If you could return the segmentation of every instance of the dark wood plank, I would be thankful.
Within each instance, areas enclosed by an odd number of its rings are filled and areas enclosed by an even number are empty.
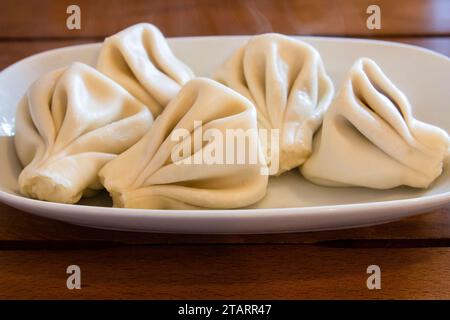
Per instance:
[[[137,22],[150,22],[158,25],[167,36],[242,34],[250,34],[273,31],[290,34],[354,35],[450,35],[450,2],[446,0],[357,0],[353,1],[343,0],[284,0],[280,1],[264,0],[237,0],[221,1],[199,0],[170,1],[162,0],[119,0],[115,1],[101,0],[96,1],[80,0],[75,2],[81,7],[82,19],[82,30],[70,30],[66,28],[66,8],[74,1],[38,0],[19,1],[15,0],[2,0],[0,4],[0,38],[23,38],[82,37],[102,37],[109,35]],[[382,16],[382,28],[378,30],[370,30],[366,27],[367,7],[374,4],[380,5]]]
[[[61,40],[48,40],[42,41],[38,40],[24,41],[11,40],[7,41],[0,41],[0,70],[17,61],[40,52],[56,48],[86,43],[99,42],[95,39],[63,39]],[[448,37],[414,38],[408,37],[396,37],[378,38],[383,40],[399,42],[415,45],[427,48],[448,56],[450,56],[450,36]]]
[[[0,299],[46,299],[50,298],[65,299],[84,298],[107,299],[147,298],[152,299],[335,299],[429,299],[433,298],[450,299],[450,269],[448,263],[450,256],[450,248],[420,249],[339,249],[321,248],[299,245],[281,245],[267,246],[245,245],[239,246],[221,245],[209,246],[176,246],[129,247],[104,250],[23,251],[10,251],[0,252]],[[66,267],[73,264],[80,266],[82,290],[67,290],[66,285]],[[367,290],[367,267],[373,263],[381,267],[381,290]]]
[[[74,39],[69,39],[65,40],[59,40],[43,41],[37,40],[15,41],[0,41],[0,70],[1,70],[14,63],[29,56],[45,51],[57,48],[68,46],[78,45],[87,43],[98,42],[94,40],[84,39],[72,40]]]

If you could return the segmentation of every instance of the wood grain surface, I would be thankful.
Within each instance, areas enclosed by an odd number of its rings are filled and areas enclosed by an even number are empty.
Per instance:
[[[140,233],[98,230],[70,225],[37,217],[0,203],[0,299],[57,298],[67,299],[92,298],[222,299],[301,299],[329,298],[334,299],[450,299],[450,206],[436,211],[384,225],[349,230],[263,235],[191,235]],[[444,0],[354,0],[216,1],[212,0],[94,1],[1,0],[0,5],[0,70],[15,62],[32,54],[59,47],[101,41],[107,36],[137,22],[153,22],[168,36],[254,34],[274,31],[289,34],[365,37],[418,45],[450,56],[450,1]],[[368,290],[366,286],[366,268],[373,263],[379,265],[382,272],[382,290]],[[73,263],[82,268],[82,290],[66,289],[66,267]],[[82,30],[66,29],[66,9],[69,4],[79,4],[82,14]],[[372,4],[380,5],[383,25],[380,31],[366,29],[367,7]]]
[[[448,265],[449,248],[355,249],[318,248],[307,245],[180,245],[175,247],[162,245],[143,247],[134,246],[103,249],[4,251],[0,256],[0,264],[2,269],[0,298],[92,298],[111,299],[115,298],[190,299],[338,299],[371,299],[394,298],[404,299],[427,298],[448,298],[450,294],[450,269]],[[81,290],[66,290],[66,267],[75,263],[81,267]],[[366,268],[373,264],[379,264],[382,272],[381,290],[368,290],[366,284]]]
[[[353,36],[393,35],[446,36],[450,35],[450,2],[446,0],[279,0],[159,0],[144,0],[99,0],[95,1],[77,0],[76,4],[80,6],[82,14],[82,30],[68,30],[65,26],[67,6],[76,2],[69,0],[50,1],[46,0],[2,0],[0,4],[0,11],[2,15],[0,22],[0,38],[31,38],[35,39],[86,37],[102,38],[138,22],[151,22],[159,26],[166,36],[218,35],[229,34],[253,34],[273,31],[289,34]],[[382,27],[379,31],[366,29],[367,10],[368,5],[380,5],[382,16]]]

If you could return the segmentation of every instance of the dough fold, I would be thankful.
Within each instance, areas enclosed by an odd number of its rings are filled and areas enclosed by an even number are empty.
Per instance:
[[[24,168],[19,177],[20,192],[27,196],[42,200],[65,203],[76,203],[84,195],[90,195],[102,187],[98,178],[98,172],[105,164],[137,142],[151,126],[153,117],[144,104],[137,100],[116,83],[91,67],[80,63],[74,63],[69,66],[46,74],[33,84],[19,103],[16,118],[16,132],[14,140],[18,157]]]
[[[114,205],[118,207],[162,209],[211,209],[243,207],[255,203],[265,195],[267,186],[268,176],[264,174],[267,170],[258,137],[256,111],[251,102],[234,91],[212,80],[203,77],[189,81],[163,111],[149,131],[138,143],[109,163],[100,172],[101,180],[113,198]]]
[[[273,167],[278,166],[278,170],[272,170],[275,175],[299,166],[308,158],[311,152],[313,134],[320,126],[324,112],[330,104],[334,92],[334,88],[331,80],[325,71],[323,63],[318,51],[308,44],[290,37],[278,34],[265,34],[252,37],[243,47],[237,50],[214,74],[215,79],[240,93],[252,101],[257,109],[259,127],[268,131],[267,137],[271,136],[271,130],[278,130],[279,141],[267,141],[265,151],[269,164]],[[278,158],[278,163],[274,164],[270,159]]]
[[[160,114],[169,101],[178,93],[182,85],[195,76],[189,67],[175,57],[163,35],[156,26],[146,23],[141,23],[132,26],[120,32],[105,39],[97,61],[97,69],[121,85],[139,100],[146,104],[155,117]]]
[[[449,146],[449,137],[445,131],[435,126],[419,121],[413,117],[411,106],[406,96],[392,83],[375,62],[367,58],[361,58],[352,66],[337,96],[324,116],[323,126],[315,138],[312,155],[304,164],[301,169],[302,174],[309,180],[315,183],[328,186],[361,186],[378,189],[387,189],[402,185],[420,188],[426,188],[442,173],[444,160]]]

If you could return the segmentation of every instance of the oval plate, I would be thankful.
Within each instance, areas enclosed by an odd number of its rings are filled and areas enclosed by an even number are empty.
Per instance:
[[[372,225],[396,220],[438,208],[450,202],[450,183],[448,163],[443,175],[426,191],[403,187],[383,191],[360,188],[327,188],[314,185],[304,180],[296,169],[279,177],[271,178],[267,195],[262,201],[248,208],[231,210],[154,210],[111,208],[110,198],[104,192],[93,198],[83,199],[78,205],[69,205],[39,201],[22,197],[18,191],[17,178],[21,168],[16,156],[13,143],[15,107],[18,101],[32,82],[44,73],[74,61],[80,61],[93,65],[101,44],[90,44],[53,50],[34,55],[17,63],[0,72],[0,200],[11,206],[41,216],[84,226],[107,229],[150,232],[207,233],[257,233],[288,232],[339,229]],[[309,37],[298,37],[318,48],[337,90],[347,70],[357,58],[364,56],[374,59],[399,88],[408,96],[413,106],[415,115],[418,119],[432,123],[450,131],[450,91],[448,87],[450,80],[450,59],[428,50],[412,46],[380,41],[349,39]],[[220,37],[169,38],[169,43],[177,56],[191,67],[197,75],[207,76],[234,50],[248,40],[247,36],[228,36]]]

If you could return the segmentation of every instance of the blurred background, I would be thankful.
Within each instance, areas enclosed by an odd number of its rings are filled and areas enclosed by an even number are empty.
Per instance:
[[[300,35],[337,36],[381,39],[409,43],[429,48],[450,56],[450,0],[259,0],[98,0],[94,1],[82,0],[1,0],[0,5],[0,70],[10,64],[31,54],[53,48],[77,44],[102,41],[105,37],[137,22],[149,22],[158,26],[167,37],[182,36],[253,34],[271,32]],[[68,30],[66,21],[70,15],[66,9],[71,5],[78,5],[81,11],[81,29]],[[369,29],[366,22],[370,15],[366,9],[373,4],[380,8],[381,29]]]

